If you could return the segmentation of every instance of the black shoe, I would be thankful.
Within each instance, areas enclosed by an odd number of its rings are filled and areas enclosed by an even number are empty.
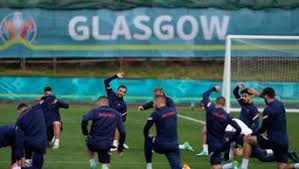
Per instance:
[[[299,159],[297,153],[295,151],[292,151],[288,152],[288,158],[291,159],[294,163],[298,163],[299,161]]]

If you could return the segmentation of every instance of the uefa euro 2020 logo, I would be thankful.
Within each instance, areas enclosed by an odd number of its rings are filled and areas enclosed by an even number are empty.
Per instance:
[[[36,35],[37,30],[35,22],[31,16],[25,13],[18,11],[19,12],[15,12],[8,15],[1,21],[0,26],[0,35],[3,44],[11,40],[25,40],[31,42],[33,41]]]

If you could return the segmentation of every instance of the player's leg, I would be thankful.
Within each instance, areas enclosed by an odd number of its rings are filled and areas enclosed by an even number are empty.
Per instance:
[[[27,169],[42,169],[44,161],[44,152],[42,151],[34,151],[32,157],[32,166]]]
[[[171,167],[171,169],[182,169],[180,162],[180,156],[178,148],[176,151],[172,151],[165,154]]]
[[[59,147],[61,134],[62,124],[60,121],[54,121],[53,124],[54,137],[55,139],[53,145],[53,149],[58,149]]]
[[[153,142],[154,138],[153,137],[149,137],[145,139],[144,147],[144,151],[145,159],[147,164],[146,165],[146,169],[152,169],[152,162],[153,150],[154,144]]]
[[[253,146],[252,149],[252,153],[251,157],[255,157],[256,158],[262,162],[274,162],[275,160],[275,158],[272,150],[268,149],[262,149],[258,146]]]
[[[110,154],[110,149],[106,149],[108,150],[99,150],[98,153],[98,159],[101,164],[101,169],[111,169],[110,160],[111,152]]]
[[[202,144],[203,150],[197,154],[195,155],[200,156],[208,156],[209,152],[208,151],[207,136],[206,131],[206,126],[204,126],[201,132]]]
[[[118,129],[116,129],[115,132],[113,143],[113,148],[111,148],[111,151],[116,151],[118,146],[119,142],[120,135]]]
[[[95,152],[94,154],[96,147],[95,149],[95,144],[93,139],[92,138],[88,136],[86,139],[86,143],[88,156],[89,164],[90,169],[96,169]]]

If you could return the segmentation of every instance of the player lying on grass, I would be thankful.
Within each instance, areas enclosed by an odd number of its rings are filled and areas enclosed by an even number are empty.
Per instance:
[[[153,103],[155,110],[148,119],[143,131],[145,139],[144,149],[146,162],[146,169],[152,169],[152,163],[153,149],[157,153],[161,154],[165,154],[168,160],[171,169],[182,169],[181,165],[180,160],[179,148],[177,138],[177,113],[174,107],[166,107],[166,98],[163,96],[155,96]],[[156,132],[157,132],[155,137],[149,135],[150,128],[155,124],[156,126]],[[187,169],[190,167],[186,165],[183,167]]]
[[[45,87],[44,90],[44,96],[42,96],[39,100],[38,98],[39,101],[43,100],[42,108],[44,113],[46,123],[47,127],[47,136],[49,144],[49,145],[53,145],[53,149],[58,149],[60,144],[60,139],[63,126],[63,125],[59,111],[60,107],[65,109],[69,108],[69,105],[63,101],[62,100],[58,100],[54,94],[53,96],[53,92],[51,87]]]
[[[90,169],[96,169],[96,163],[94,157],[94,153],[97,152],[99,161],[102,165],[102,169],[111,169],[110,162],[110,150],[112,146],[114,135],[117,128],[120,134],[119,143],[117,148],[119,155],[122,156],[123,146],[125,139],[126,135],[122,120],[120,113],[109,107],[109,99],[105,96],[103,96],[98,98],[98,106],[100,107],[91,110],[84,115],[82,119],[81,126],[83,135],[85,136],[90,166]],[[92,121],[91,129],[88,131],[88,121]]]
[[[109,98],[109,103],[110,107],[116,110],[116,111],[120,113],[123,123],[127,122],[126,121],[127,115],[127,105],[124,99],[125,94],[126,96],[127,91],[127,87],[123,85],[120,85],[118,88],[116,94],[113,90],[110,84],[111,81],[118,78],[124,78],[124,76],[125,76],[123,72],[120,72],[104,80],[104,83],[108,98]],[[119,143],[119,131],[116,130],[113,145],[112,151],[116,151]],[[130,149],[129,148],[125,143],[124,146],[126,149]]]
[[[243,159],[241,165],[241,169],[247,169],[249,165],[249,160],[252,153],[253,146],[259,145],[262,148],[267,149],[272,149],[274,153],[274,157],[277,164],[277,169],[285,169],[292,168],[299,169],[299,163],[293,164],[288,165],[288,142],[286,114],[285,108],[283,103],[275,98],[275,92],[273,88],[267,87],[262,92],[259,96],[265,99],[266,106],[263,112],[263,119],[261,127],[255,132],[251,136],[246,136],[244,140],[243,151]],[[266,132],[268,136],[261,135]]]
[[[37,104],[31,107],[23,103],[18,105],[17,109],[18,113],[18,118],[16,123],[15,136],[15,149],[16,153],[15,153],[18,165],[24,167],[25,163],[24,153],[28,153],[28,152],[32,154],[32,166],[27,169],[42,169],[44,161],[44,156],[46,152],[47,142],[47,136],[46,125],[44,120],[44,115],[40,104]]]
[[[239,126],[233,119],[223,108],[225,105],[225,98],[221,96],[216,99],[216,103],[214,104],[209,101],[209,97],[212,92],[215,92],[220,90],[220,86],[216,86],[206,91],[203,95],[203,102],[206,113],[207,138],[207,140],[210,156],[210,162],[212,169],[222,169],[222,168],[226,169],[227,167],[226,165],[222,166],[222,161],[221,154],[225,149],[225,147],[229,144],[230,140],[225,137],[225,130],[227,126],[229,124],[235,128],[236,130],[235,135],[230,139],[234,139],[241,134],[241,129]]]

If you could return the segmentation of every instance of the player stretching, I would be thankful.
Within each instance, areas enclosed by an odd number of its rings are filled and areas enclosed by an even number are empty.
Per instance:
[[[177,140],[177,115],[176,111],[174,107],[166,107],[166,98],[163,96],[157,96],[154,98],[153,105],[155,109],[156,107],[156,111],[152,113],[148,119],[143,132],[144,132],[145,142],[144,147],[146,162],[147,163],[146,168],[148,169],[152,169],[152,160],[153,150],[158,153],[165,154],[172,169],[182,169],[180,162],[179,148]],[[149,130],[155,123],[157,135],[154,137],[149,135]],[[185,165],[184,168],[189,168],[189,166]]]
[[[110,82],[115,79],[120,78],[124,78],[124,73],[120,72],[115,75],[108,78],[104,80],[104,83],[108,98],[109,98],[109,103],[110,107],[114,109],[121,114],[121,116],[123,123],[125,123],[127,115],[127,105],[125,101],[124,100],[124,96],[125,96],[127,91],[127,87],[123,85],[120,85],[118,88],[117,93],[115,93],[110,85]],[[112,148],[112,151],[115,151],[118,146],[119,142],[119,131],[118,132],[116,129],[115,136],[113,143],[114,148]],[[129,148],[125,143],[124,146],[127,150]]]
[[[121,117],[119,113],[113,109],[109,107],[109,101],[107,97],[103,96],[98,99],[98,106],[100,107],[91,110],[83,116],[81,124],[82,132],[86,139],[86,143],[87,145],[90,165],[90,169],[96,169],[96,163],[94,159],[94,152],[98,152],[98,158],[100,163],[102,163],[102,169],[111,169],[110,162],[110,149],[112,145],[115,131],[117,127],[120,134],[120,138],[118,148],[119,155],[122,156],[123,145],[125,140],[126,134],[123,125]],[[89,133],[87,127],[88,125],[88,121],[92,121],[91,129]]]
[[[166,100],[166,105],[167,107],[171,107],[175,108],[175,105],[172,99],[173,98],[168,97],[165,93],[162,88],[158,87],[157,86],[154,90],[154,97],[159,96],[164,96]],[[194,151],[192,147],[189,143],[190,142],[186,142],[184,143],[179,145],[179,149],[184,150],[190,151]],[[138,107],[138,109],[142,111],[145,110],[150,109],[154,107],[153,105],[153,101],[151,101],[143,105]]]
[[[265,99],[266,107],[263,112],[263,121],[261,127],[251,136],[245,137],[243,149],[244,157],[241,164],[241,169],[248,169],[249,160],[252,150],[253,145],[258,145],[263,149],[269,148],[273,150],[275,159],[277,163],[277,169],[285,169],[292,168],[299,169],[299,163],[289,165],[287,164],[288,158],[288,142],[286,114],[285,108],[282,102],[281,102],[275,98],[275,93],[274,89],[267,87],[262,92],[260,96]],[[267,131],[267,136],[260,135]]]
[[[213,169],[231,168],[231,166],[222,166],[222,161],[221,154],[230,140],[226,139],[225,136],[225,129],[229,123],[233,128],[237,129],[235,135],[231,138],[234,139],[241,134],[241,129],[238,124],[234,121],[233,122],[232,118],[223,108],[225,105],[225,98],[221,96],[216,99],[216,103],[215,105],[213,104],[209,101],[209,97],[212,92],[219,91],[220,87],[219,86],[215,86],[203,94],[203,102],[206,113],[207,138],[207,140],[210,156],[210,161],[212,168]]]
[[[18,113],[19,113],[18,118],[16,123],[15,136],[16,142],[15,140],[16,152],[16,158],[18,161],[19,166],[23,166],[25,162],[23,156],[24,158],[24,152],[32,152],[32,167],[29,167],[29,169],[42,169],[44,161],[44,154],[46,153],[47,141],[47,136],[46,125],[44,120],[44,115],[40,105],[38,104],[30,108],[25,104],[20,104],[17,109]]]
[[[46,123],[47,127],[47,134],[48,140],[51,146],[53,143],[53,149],[58,149],[59,147],[61,134],[63,125],[59,111],[60,107],[65,109],[69,108],[69,105],[63,101],[62,100],[58,100],[53,94],[51,87],[45,87],[44,90],[44,96],[43,96],[38,100],[43,100],[43,104],[42,105],[44,113]]]

